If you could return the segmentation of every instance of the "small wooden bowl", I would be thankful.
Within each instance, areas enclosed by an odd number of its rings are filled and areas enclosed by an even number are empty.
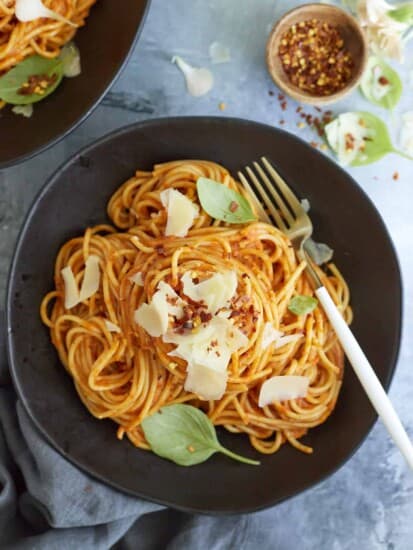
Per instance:
[[[363,32],[356,19],[343,10],[332,5],[311,3],[303,5],[286,13],[274,26],[268,39],[266,56],[268,69],[272,78],[277,86],[288,95],[299,102],[318,105],[326,105],[337,101],[351,92],[359,83],[367,61],[367,43]],[[281,60],[278,54],[280,39],[292,25],[311,19],[317,19],[323,22],[327,22],[337,27],[344,41],[344,45],[353,57],[354,65],[352,77],[345,86],[337,92],[326,96],[312,95],[292,84],[284,70]]]

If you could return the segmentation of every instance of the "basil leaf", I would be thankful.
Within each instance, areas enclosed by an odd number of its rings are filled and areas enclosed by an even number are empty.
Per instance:
[[[0,99],[8,103],[16,105],[24,105],[34,103],[43,99],[52,93],[61,82],[63,75],[62,63],[59,58],[49,59],[44,58],[38,55],[34,55],[25,59],[1,77],[0,78]],[[56,76],[54,82],[44,89],[44,94],[39,94],[35,93],[24,95],[19,92],[31,76],[41,76],[44,75],[49,78]]]
[[[407,24],[408,26],[413,24],[413,3],[408,3],[396,8],[388,11],[387,14],[394,20],[398,22]]]
[[[250,205],[246,198],[239,193],[229,188],[222,184],[207,178],[201,177],[197,181],[197,191],[199,200],[202,207],[212,218],[230,223],[239,224],[257,220]]]
[[[372,55],[369,59],[361,80],[360,87],[363,94],[370,102],[386,109],[393,109],[399,101],[402,94],[403,88],[402,82],[397,72],[391,66],[381,59]]]
[[[312,312],[316,308],[318,304],[318,300],[314,297],[303,295],[297,295],[292,298],[288,306],[289,311],[290,311],[296,315],[304,315]]]
[[[153,452],[159,456],[163,457],[183,466],[189,466],[205,462],[214,452],[221,452],[234,459],[247,464],[260,465],[258,461],[249,459],[236,454],[221,446],[217,438],[214,426],[208,417],[200,410],[192,406],[183,404],[176,404],[163,407],[157,412],[143,420],[142,427],[146,438]]]
[[[365,141],[365,146],[364,150],[360,152],[352,163],[352,166],[359,166],[366,165],[379,160],[388,153],[392,152],[396,152],[392,144],[386,124],[381,119],[369,112],[359,112],[358,114],[370,132],[370,136],[368,140]]]

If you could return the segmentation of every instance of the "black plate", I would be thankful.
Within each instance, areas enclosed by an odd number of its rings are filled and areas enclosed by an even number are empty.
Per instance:
[[[81,403],[49,340],[48,330],[40,323],[38,311],[42,296],[52,288],[53,264],[59,247],[69,238],[81,234],[86,226],[104,222],[106,203],[116,188],[132,175],[137,167],[150,169],[154,163],[183,158],[202,158],[220,162],[234,172],[261,155],[270,157],[289,181],[294,183],[300,195],[310,199],[316,238],[329,243],[335,248],[335,260],[350,284],[355,317],[353,329],[383,384],[387,387],[394,369],[399,347],[401,323],[401,284],[398,263],[390,238],[376,209],[356,183],[330,160],[290,134],[257,123],[225,118],[178,118],[150,121],[130,126],[105,137],[73,157],[50,179],[34,203],[21,233],[12,266],[8,292],[8,347],[14,382],[26,409],[46,438],[66,457],[92,475],[131,494],[189,511],[221,513],[248,512],[272,505],[307,488],[330,474],[346,461],[367,435],[376,417],[351,369],[347,368],[342,391],[335,411],[328,421],[305,437],[305,442],[315,447],[314,455],[307,456],[288,446],[273,456],[263,456],[261,467],[245,466],[218,454],[202,465],[189,468],[179,467],[150,453],[136,449],[127,441],[119,442],[115,436],[116,426],[110,421],[98,421],[91,416]],[[219,431],[222,442],[235,451],[248,456],[256,455],[246,437]]]
[[[0,125],[1,135],[8,138],[2,140],[0,148],[0,169],[28,159],[60,140],[90,115],[113,83],[126,63],[135,44],[149,5],[149,0],[123,0],[116,2],[116,10],[112,2],[99,0],[92,8],[85,26],[79,30],[74,39],[80,50],[82,74],[75,78],[66,78],[55,92],[43,101],[35,104],[33,116],[28,119],[12,113],[10,107],[0,110]]]

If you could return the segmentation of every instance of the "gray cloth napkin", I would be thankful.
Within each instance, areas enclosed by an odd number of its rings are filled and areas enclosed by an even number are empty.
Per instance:
[[[220,550],[236,548],[249,549],[286,549],[299,542],[280,527],[275,515],[275,509],[247,516],[215,517],[185,514],[125,495],[91,478],[79,470],[48,445],[37,430],[18,400],[12,387],[3,348],[0,358],[0,549],[45,550],[97,549],[190,550]],[[0,332],[4,333],[0,322]]]

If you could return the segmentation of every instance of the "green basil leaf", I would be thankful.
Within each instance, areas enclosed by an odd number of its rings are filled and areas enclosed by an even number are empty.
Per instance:
[[[296,315],[304,315],[312,312],[316,308],[318,304],[318,300],[314,297],[303,295],[297,295],[292,298],[289,303],[288,307],[289,311],[290,311]]]
[[[369,59],[361,80],[360,87],[364,96],[372,103],[387,109],[393,109],[399,101],[402,94],[403,88],[402,82],[397,72],[387,63],[378,57],[372,55]]]
[[[258,461],[249,459],[236,454],[221,446],[217,438],[214,426],[208,417],[200,410],[192,406],[183,404],[174,404],[163,407],[157,412],[143,420],[142,427],[146,438],[153,452],[159,456],[163,457],[183,466],[189,466],[205,462],[214,452],[221,452],[234,459],[247,464],[259,465]]]
[[[365,141],[365,146],[364,150],[360,152],[352,163],[352,166],[360,166],[369,164],[379,160],[388,153],[395,152],[386,124],[378,117],[368,112],[358,112],[359,117],[370,131],[370,135],[369,139]]]
[[[394,20],[398,22],[407,24],[408,26],[413,24],[413,3],[407,3],[399,7],[388,11],[387,14]]]
[[[8,103],[16,105],[24,105],[34,103],[43,99],[52,93],[61,82],[63,75],[62,63],[59,58],[49,59],[44,58],[38,55],[34,55],[27,58],[11,69],[0,78],[0,99]],[[31,76],[39,76],[44,75],[50,78],[56,75],[55,81],[45,89],[43,95],[34,93],[28,95],[24,95],[18,92]]]
[[[197,181],[197,191],[199,200],[202,207],[212,218],[230,223],[239,224],[257,220],[250,205],[246,198],[239,193],[229,188],[222,184],[207,178],[201,177]]]

